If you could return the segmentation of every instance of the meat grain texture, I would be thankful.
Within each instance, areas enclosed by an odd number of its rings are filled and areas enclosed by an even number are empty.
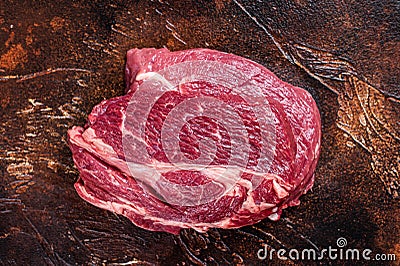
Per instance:
[[[126,68],[126,95],[103,101],[94,108],[85,127],[76,126],[68,131],[68,138],[74,161],[81,175],[74,186],[81,197],[92,204],[125,216],[138,226],[152,231],[164,231],[176,234],[183,228],[192,228],[203,233],[210,228],[236,228],[256,223],[268,217],[272,220],[278,220],[285,207],[299,205],[299,197],[313,187],[314,173],[318,160],[321,137],[320,115],[314,100],[307,91],[281,81],[271,71],[252,61],[235,55],[207,49],[195,49],[172,52],[166,49],[147,48],[128,50]],[[204,80],[187,82],[183,80],[179,86],[168,90],[152,104],[142,133],[148,159],[133,170],[129,165],[130,161],[136,161],[127,152],[126,146],[123,142],[125,125],[130,104],[146,79],[168,67],[180,64],[200,61],[223,64],[244,74],[246,79],[256,84],[264,97],[253,97],[254,102],[249,102],[231,88]],[[179,149],[187,159],[195,160],[203,153],[199,140],[211,139],[216,146],[207,172],[195,168],[183,170],[171,162],[163,149],[162,130],[169,113],[187,100],[201,98],[218,100],[231,107],[230,112],[235,112],[242,120],[247,133],[244,137],[249,145],[246,166],[239,168],[239,176],[231,187],[226,188],[220,178],[212,177],[216,170],[228,167],[233,153],[233,135],[215,119],[199,116],[188,121],[175,136],[179,139]],[[268,104],[267,108],[273,114],[274,146],[267,171],[257,170],[264,161],[262,157],[263,136],[262,127],[251,107],[264,104],[265,100]],[[184,198],[179,192],[164,186],[165,182],[191,188],[212,183],[202,192],[203,198],[213,194],[209,190],[224,189],[220,196],[199,204],[179,204],[179,200]],[[144,177],[139,176],[141,170],[144,176],[152,169],[160,170],[161,183],[153,182],[157,187],[148,188]],[[173,201],[164,200],[168,196],[177,200]],[[138,99],[144,103],[150,99]]]

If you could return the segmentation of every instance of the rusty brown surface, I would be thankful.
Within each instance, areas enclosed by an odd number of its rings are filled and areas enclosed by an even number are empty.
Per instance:
[[[0,264],[11,265],[75,265],[138,263],[142,265],[218,265],[237,264],[254,265],[267,263],[257,258],[257,251],[266,244],[273,248],[314,248],[320,250],[329,246],[335,247],[339,236],[347,239],[349,248],[372,249],[374,253],[394,253],[400,261],[400,212],[399,208],[400,158],[400,8],[399,1],[305,1],[257,1],[225,0],[197,2],[181,1],[51,1],[41,3],[34,1],[0,1]],[[203,47],[234,53],[251,59],[269,68],[283,80],[306,89],[313,95],[321,112],[323,128],[322,152],[313,190],[303,197],[300,207],[286,209],[278,222],[266,221],[236,230],[213,230],[204,234],[185,229],[179,236],[146,231],[132,225],[127,219],[89,205],[78,197],[73,186],[78,176],[66,143],[66,131],[73,125],[83,125],[92,107],[104,99],[123,94],[124,89],[123,72],[125,51],[134,47],[164,47],[174,50]],[[280,261],[275,257],[271,264],[306,265],[317,263],[308,261]],[[350,262],[337,260],[318,263],[346,264]],[[363,261],[362,265],[378,263]]]

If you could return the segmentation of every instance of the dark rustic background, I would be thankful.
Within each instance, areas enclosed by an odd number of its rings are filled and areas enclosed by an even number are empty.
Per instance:
[[[257,258],[257,251],[265,244],[276,249],[336,247],[338,237],[347,238],[349,248],[371,248],[374,253],[394,253],[400,261],[400,211],[399,207],[400,153],[400,1],[364,1],[342,0],[245,1],[241,0],[189,1],[99,1],[0,1],[0,261],[1,265],[88,265],[99,264],[122,265],[188,265],[266,264]],[[205,235],[186,229],[179,236],[142,230],[133,225],[125,218],[92,206],[79,198],[72,186],[78,176],[66,143],[66,131],[73,125],[83,125],[92,107],[104,99],[123,94],[124,87],[123,74],[125,51],[134,47],[166,47],[172,50],[205,47],[233,53],[249,58],[264,65],[285,81],[304,88],[313,94],[321,112],[323,128],[322,151],[313,190],[303,197],[301,206],[285,210],[281,220],[275,223],[268,220],[236,230],[212,230]],[[348,261],[326,261],[319,264],[354,264]],[[313,264],[308,261],[285,261],[285,264]],[[369,264],[384,265],[390,262],[375,262]],[[275,259],[272,264],[284,263]]]

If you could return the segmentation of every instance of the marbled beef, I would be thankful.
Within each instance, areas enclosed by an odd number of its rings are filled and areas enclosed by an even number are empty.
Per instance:
[[[312,187],[320,148],[321,128],[319,112],[313,99],[307,91],[281,81],[266,68],[250,60],[231,54],[205,49],[195,49],[173,52],[166,49],[133,49],[127,52],[126,75],[127,90],[125,95],[104,101],[93,109],[84,128],[76,126],[68,131],[69,143],[75,164],[81,175],[74,186],[81,197],[92,204],[125,216],[138,226],[150,230],[177,233],[183,228],[192,228],[198,231],[205,231],[209,228],[235,228],[256,223],[267,217],[273,220],[279,219],[283,208],[299,204],[299,197]]]

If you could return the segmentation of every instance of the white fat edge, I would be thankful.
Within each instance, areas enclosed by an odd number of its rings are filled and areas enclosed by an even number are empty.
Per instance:
[[[284,198],[289,195],[289,192],[283,187],[285,186],[283,186],[276,181],[276,179],[275,178],[272,182],[273,186],[274,191],[275,189],[276,194],[280,199]]]
[[[130,162],[126,162],[131,166],[140,169],[155,169],[161,173],[166,173],[171,171],[188,170],[194,171],[198,171],[202,173],[207,176],[214,181],[221,181],[221,183],[228,181],[233,177],[242,175],[243,169],[239,167],[234,166],[206,165],[195,164],[179,163],[170,163],[160,162],[152,159],[150,164],[146,164]]]
[[[234,166],[229,166],[225,167],[217,166],[210,165],[200,170],[200,172],[208,177],[212,177],[211,179],[214,181],[218,181],[219,183],[232,185],[234,184],[240,179],[243,172],[243,168]]]
[[[175,87],[163,76],[161,75],[157,72],[147,72],[145,73],[141,73],[137,74],[136,79],[136,81],[144,81],[153,79],[162,83],[166,85],[169,90],[174,90]]]
[[[114,186],[116,186],[121,185],[121,181],[124,181],[119,177],[117,176],[119,175],[114,175],[114,171],[108,168],[107,169],[108,174],[111,178],[111,181]]]
[[[268,209],[275,207],[276,205],[271,203],[261,202],[260,204],[256,204],[252,195],[253,189],[253,185],[251,181],[241,178],[238,183],[239,185],[244,187],[247,188],[247,195],[246,199],[243,203],[240,210],[237,212],[240,212],[246,210],[250,212],[251,213],[257,213],[262,211]]]
[[[248,180],[241,178],[243,173],[247,173],[252,175],[259,176],[267,180],[276,180],[278,185],[286,188],[284,189],[290,189],[291,185],[285,181],[279,176],[274,174],[257,172],[252,170],[241,167],[228,165],[202,165],[198,164],[196,165],[192,164],[180,163],[166,163],[153,160],[151,164],[148,164],[148,167],[156,168],[158,172],[164,173],[169,172],[175,170],[189,170],[198,171],[208,176],[211,180],[224,181],[231,178],[233,176],[239,176],[236,181],[243,180]],[[140,167],[141,164],[137,164],[134,166]],[[252,190],[252,186],[249,186],[249,189]],[[211,177],[216,175],[216,178]]]
[[[70,141],[74,144],[84,149],[90,153],[94,154],[98,154],[100,158],[106,162],[119,169],[125,174],[129,174],[129,170],[124,160],[118,158],[118,156],[114,150],[111,146],[103,142],[103,140],[97,137],[94,130],[90,128],[87,128],[82,135],[79,131],[73,129],[69,131],[70,135]]]
[[[122,204],[114,202],[106,206],[112,206],[112,210],[118,210],[117,213],[124,214],[124,210],[128,210],[140,215],[145,219],[151,220],[152,222],[157,223],[162,225],[173,226],[183,228],[192,228],[196,230],[201,232],[205,232],[208,228],[215,227],[222,228],[230,225],[230,224],[234,217],[228,217],[222,220],[216,222],[208,223],[204,223],[200,222],[196,223],[176,221],[162,218],[153,216],[150,216],[146,209],[142,208],[138,208],[137,206],[133,206],[131,202],[123,198],[117,197],[120,200],[127,204]]]
[[[277,221],[279,219],[279,215],[277,213],[273,213],[267,217],[269,218],[269,219],[273,221]]]
[[[254,199],[252,194],[254,189],[251,181],[241,178],[237,182],[237,186],[241,186],[247,188],[247,195],[246,199],[243,203],[241,208],[238,212],[246,210],[252,213],[257,213],[269,209],[273,208],[272,212],[275,213],[279,210],[278,209],[275,204],[266,202],[262,202],[258,204],[255,203]],[[289,194],[285,187],[290,187],[290,184],[286,183],[282,178],[277,175],[273,174],[263,174],[263,178],[267,180],[272,180],[273,184],[273,188],[279,198],[284,198]],[[283,182],[283,185],[278,184]],[[232,195],[226,194],[230,196],[236,196]]]
[[[111,178],[107,179],[115,186],[117,186],[121,185],[121,181],[123,183],[127,183],[126,182],[125,180],[120,178],[119,176],[114,174],[115,171],[112,170],[108,167],[104,165],[103,166],[103,167],[108,174],[108,176]],[[87,173],[93,176],[97,177],[97,174],[98,170],[94,170],[82,169],[82,171]],[[98,179],[100,179],[99,177]]]
[[[147,72],[141,71],[136,75],[135,79],[136,81],[140,81],[148,79],[153,77],[156,73],[157,72]]]
[[[126,111],[127,107],[126,110],[125,107],[121,107],[120,109],[121,117],[121,121],[122,121],[119,128],[121,132],[124,132],[125,130],[124,123],[125,125],[126,117],[126,112],[125,113],[124,110]]]
[[[97,148],[97,150],[101,151],[101,153],[106,154],[111,154],[116,156],[115,150],[111,146],[107,144],[100,138],[98,138],[94,130],[95,129],[93,129],[89,127],[82,133],[82,138],[88,143]]]
[[[93,129],[89,128],[82,133],[78,132],[75,134],[70,134],[71,136],[70,141],[74,144],[78,146],[96,154],[105,154],[107,153],[102,151],[107,151],[108,156],[112,155],[113,156],[117,156],[117,155],[114,150],[111,146],[105,143],[99,138],[98,139]]]
[[[97,198],[88,193],[85,187],[81,185],[79,185],[79,191],[83,196],[86,200],[88,200],[91,204],[104,209],[111,210],[116,213],[124,215],[124,210],[126,209],[127,205],[120,204],[115,202],[105,201]],[[129,202],[129,206],[130,210],[134,212],[143,216],[146,216],[146,212],[145,208],[131,205]],[[128,201],[126,200],[118,197],[118,199],[122,200],[122,199],[126,202]]]
[[[320,147],[320,143],[319,140],[316,144],[314,152],[314,158],[316,158]]]

